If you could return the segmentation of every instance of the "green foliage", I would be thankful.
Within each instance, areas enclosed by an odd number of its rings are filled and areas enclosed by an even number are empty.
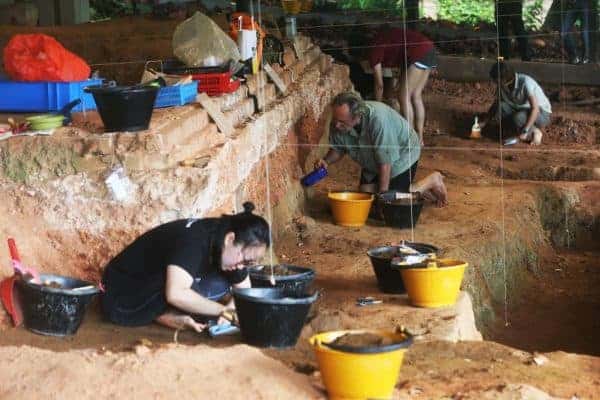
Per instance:
[[[459,24],[476,25],[481,22],[495,24],[495,4],[493,0],[439,0],[439,13],[440,19],[447,20]],[[540,28],[544,22],[543,7],[544,0],[534,0],[534,2],[525,5],[523,11],[523,18],[526,28],[531,30],[535,30]]]
[[[524,23],[527,29],[539,29],[543,24],[543,0],[536,0],[531,4],[524,6],[523,17]]]
[[[114,17],[126,15],[130,15],[133,13],[132,6],[130,2],[126,0],[90,0],[90,12],[92,21],[101,19]]]
[[[481,22],[494,23],[495,6],[493,0],[439,0],[439,19],[446,20],[459,24],[465,23],[471,25],[476,25]]]
[[[403,0],[339,0],[338,3],[341,9],[377,10],[375,9],[383,10],[393,10],[394,14],[398,15],[401,13]]]

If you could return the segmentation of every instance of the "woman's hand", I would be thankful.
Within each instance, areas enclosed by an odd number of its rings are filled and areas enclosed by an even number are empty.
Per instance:
[[[237,316],[236,310],[231,308],[225,308],[220,314],[218,320],[217,319],[217,324],[222,324],[229,323],[233,325],[238,325],[239,322]]]
[[[183,324],[184,327],[190,329],[199,333],[203,332],[206,327],[206,324],[203,324],[196,321],[190,316],[185,315],[187,316],[183,316],[182,320]]]

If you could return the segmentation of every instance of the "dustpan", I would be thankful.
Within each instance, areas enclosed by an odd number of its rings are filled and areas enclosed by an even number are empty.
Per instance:
[[[20,257],[18,253],[14,239],[10,238],[8,240],[8,244],[13,267],[15,272],[11,277],[6,278],[0,282],[0,299],[3,305],[11,317],[13,321],[14,326],[20,326],[23,320],[21,308],[15,297],[14,284],[17,279],[21,279],[21,276],[31,276],[33,280],[39,282],[39,275],[35,269],[31,268],[25,268],[21,263]],[[21,275],[20,277],[17,273]]]
[[[15,298],[14,285],[17,278],[18,280],[17,274],[0,281],[0,299],[3,305],[12,319],[14,327],[21,326],[23,320],[22,313],[19,305]]]

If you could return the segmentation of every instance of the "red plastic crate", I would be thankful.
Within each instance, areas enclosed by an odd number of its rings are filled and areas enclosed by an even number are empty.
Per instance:
[[[231,80],[231,72],[224,72],[222,73],[215,73],[193,74],[191,79],[198,80],[198,93],[205,92],[210,96],[217,96],[225,93],[229,93],[233,92],[239,88],[240,84],[239,80]]]

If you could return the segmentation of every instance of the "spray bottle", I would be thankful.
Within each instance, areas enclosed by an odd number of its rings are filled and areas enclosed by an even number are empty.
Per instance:
[[[475,116],[474,123],[471,130],[470,138],[474,139],[478,139],[481,138],[481,129],[478,120],[478,116]]]

